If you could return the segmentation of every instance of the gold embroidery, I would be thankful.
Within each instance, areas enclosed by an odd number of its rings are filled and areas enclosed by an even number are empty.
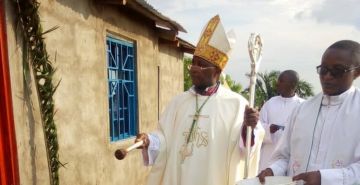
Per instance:
[[[228,56],[224,53],[217,49],[209,45],[208,46],[209,41],[213,34],[213,33],[220,21],[220,17],[217,15],[209,21],[208,25],[207,25],[203,34],[201,37],[199,42],[195,50],[194,55],[203,58],[208,61],[212,63],[222,69],[224,68],[228,60]]]
[[[208,144],[208,133],[206,132],[201,132],[199,135],[197,145],[198,148],[202,146],[206,147]]]
[[[181,156],[181,163],[183,163],[186,158],[186,157],[191,156],[193,151],[194,141],[198,144],[200,140],[202,142],[196,146],[199,148],[202,144],[203,145],[206,147],[208,142],[207,141],[207,133],[205,132],[202,133],[199,131],[200,129],[197,124],[198,119],[203,116],[205,117],[209,117],[205,115],[200,115],[201,110],[211,96],[210,97],[209,95],[199,108],[198,101],[198,96],[196,93],[196,111],[194,117],[193,115],[193,120],[191,126],[189,130],[189,132],[183,132],[183,136],[185,137],[185,141],[181,148],[181,150],[179,152]],[[206,137],[201,137],[200,139],[196,139],[200,137],[198,136],[202,136],[205,135]],[[189,148],[189,143],[191,144],[191,148]],[[205,138],[206,142],[205,143],[203,138]]]
[[[193,152],[194,146],[197,148],[203,147],[207,147],[208,145],[208,133],[205,131],[201,131],[200,127],[196,126],[196,127],[190,136],[189,142],[187,145],[186,141],[189,135],[189,132],[183,132],[184,139],[185,143],[182,146],[180,152],[181,156],[181,160],[182,162],[184,161],[186,157],[192,156]]]

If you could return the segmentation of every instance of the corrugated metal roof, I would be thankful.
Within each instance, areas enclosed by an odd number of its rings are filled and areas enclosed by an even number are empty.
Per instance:
[[[196,47],[194,45],[179,37],[177,37],[177,41],[178,40],[181,47],[185,49],[184,51],[187,53],[191,54],[195,54],[194,53]]]
[[[164,21],[165,21],[173,25],[178,31],[187,32],[180,24],[173,20],[165,16],[158,11],[151,5],[145,0],[129,0],[129,4],[132,1],[134,1],[138,3],[144,8],[151,12],[153,14],[158,17]]]
[[[158,26],[166,28],[170,30],[185,32],[186,33],[187,32],[180,24],[173,20],[165,16],[158,11],[151,5],[145,0],[95,0],[96,2],[104,4],[109,4],[121,6],[124,6],[137,12],[154,21],[156,25],[154,26]]]
[[[131,9],[136,12],[154,21],[157,31],[162,39],[168,40],[171,42],[175,43],[176,46],[181,48],[185,52],[193,54],[195,47],[194,45],[178,37],[178,31],[186,32],[186,30],[178,23],[165,16],[158,11],[151,5],[145,0],[94,0],[99,3],[116,5],[120,6],[124,6],[127,8]]]

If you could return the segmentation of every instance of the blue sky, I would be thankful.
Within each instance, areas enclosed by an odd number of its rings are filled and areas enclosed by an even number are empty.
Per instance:
[[[231,54],[230,59],[225,69],[225,73],[230,74],[234,80],[241,83],[244,87],[249,84],[248,80],[244,75],[250,71],[250,61],[247,49],[247,42],[251,32],[255,32],[260,33],[264,43],[263,48],[263,58],[259,70],[260,71],[282,70],[291,69],[298,71],[300,78],[309,82],[313,85],[316,93],[321,91],[319,80],[315,70],[315,66],[319,65],[324,51],[329,45],[339,40],[348,39],[354,40],[360,42],[360,4],[360,0],[195,0],[147,0],[151,5],[162,13],[184,26],[188,33],[180,33],[180,37],[185,39],[195,45],[204,26],[209,19],[218,13],[226,30],[234,29],[237,37],[237,41]],[[360,79],[355,80],[355,86],[360,87]]]

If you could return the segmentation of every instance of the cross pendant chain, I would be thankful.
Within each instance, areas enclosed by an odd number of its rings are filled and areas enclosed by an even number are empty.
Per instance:
[[[199,108],[198,103],[198,97],[196,94],[196,108],[195,115],[191,116],[193,117],[193,121],[190,128],[188,136],[180,151],[181,159],[181,163],[183,163],[185,159],[193,154],[193,142],[189,147],[190,138],[193,132],[199,118],[202,117],[202,115],[200,115],[201,110],[205,104],[206,104],[210,97],[211,96],[207,97],[207,98]],[[204,115],[205,118],[207,116],[205,115]]]
[[[190,146],[187,144],[183,144],[182,148],[180,152],[181,156],[181,162],[182,164],[187,157],[192,155],[193,151],[193,144],[190,145]]]

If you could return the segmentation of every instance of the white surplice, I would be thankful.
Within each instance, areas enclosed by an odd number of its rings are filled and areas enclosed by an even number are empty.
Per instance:
[[[265,135],[261,150],[259,169],[259,172],[263,170],[269,166],[271,157],[277,143],[283,133],[283,129],[280,129],[274,133],[270,133],[270,125],[275,124],[284,127],[286,127],[289,120],[288,120],[292,112],[300,103],[305,100],[296,95],[292,97],[287,97],[277,96],[273,97],[266,102],[262,107],[260,113],[260,121],[262,125],[265,130]]]
[[[244,174],[244,164],[245,152],[240,134],[243,121],[245,106],[249,103],[242,96],[225,88],[220,85],[218,91],[213,95],[209,99],[202,109],[197,124],[194,128],[194,136],[188,144],[189,148],[192,148],[192,153],[183,160],[182,149],[186,142],[192,122],[195,111],[196,103],[196,95],[194,91],[190,90],[181,94],[173,99],[161,117],[158,130],[149,134],[152,139],[157,138],[155,143],[159,141],[159,147],[154,159],[149,160],[150,164],[154,161],[151,171],[148,177],[148,185],[234,185],[236,181],[242,179]],[[260,148],[264,133],[263,127],[259,123],[254,131],[255,140],[250,161],[251,170],[249,174],[252,178],[257,175],[257,170]],[[198,95],[198,105],[201,106],[208,96]],[[148,150],[157,150],[157,146],[151,145]],[[154,156],[154,152],[149,151],[150,156]]]
[[[324,185],[351,185],[360,184],[360,89],[352,87],[340,95],[336,96],[326,96],[321,93],[313,98],[304,102],[294,110],[288,127],[287,127],[274,153],[273,158],[276,161],[270,166],[275,175],[286,175],[293,176],[300,173],[319,170],[321,174],[321,183]]]

